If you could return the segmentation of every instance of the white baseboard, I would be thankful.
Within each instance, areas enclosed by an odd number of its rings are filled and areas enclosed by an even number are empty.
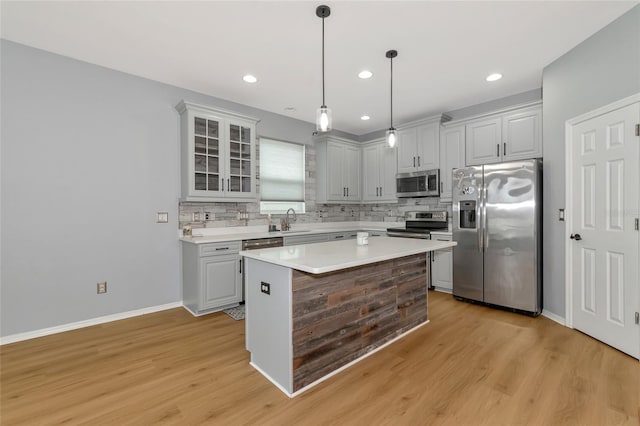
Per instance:
[[[552,320],[553,321],[558,323],[566,327],[566,323],[565,318],[544,309],[543,308],[542,315]]]
[[[72,330],[124,319],[161,311],[183,306],[181,301],[166,304],[154,306],[131,311],[114,314],[95,318],[61,325],[37,330],[0,337],[0,345],[8,344],[35,338],[59,333]]]

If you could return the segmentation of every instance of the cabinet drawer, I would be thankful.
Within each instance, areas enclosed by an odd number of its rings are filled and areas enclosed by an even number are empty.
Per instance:
[[[200,245],[200,255],[201,257],[205,256],[220,255],[236,253],[240,251],[241,244],[240,241],[230,241],[232,242],[209,243]]]

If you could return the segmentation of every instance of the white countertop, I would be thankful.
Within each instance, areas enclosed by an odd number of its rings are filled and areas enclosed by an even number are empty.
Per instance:
[[[369,238],[369,244],[365,246],[358,246],[355,240],[336,241],[290,246],[263,249],[239,252],[242,256],[306,272],[317,274],[329,272],[421,253],[452,247],[458,244],[453,241],[435,241],[420,239],[388,237]]]
[[[266,238],[282,237],[298,235],[308,235],[322,233],[343,232],[359,230],[385,231],[389,227],[398,226],[398,222],[375,222],[353,221],[348,222],[311,223],[305,224],[293,224],[290,231],[283,232],[279,231],[275,232],[268,232],[266,225],[258,226],[236,227],[206,228],[197,228],[192,231],[195,234],[191,237],[180,237],[180,241],[196,244],[233,241]]]
[[[391,222],[375,222],[354,221],[350,222],[334,222],[297,224],[293,224],[290,231],[283,232],[279,231],[275,232],[268,232],[265,225],[260,226],[205,228],[197,228],[192,231],[195,234],[191,237],[180,236],[179,239],[184,242],[195,244],[202,244],[206,243],[236,241],[255,239],[317,234],[321,233],[344,232],[358,230],[385,231],[390,227],[403,227],[405,223]],[[434,235],[452,235],[452,231],[438,231],[430,233]]]

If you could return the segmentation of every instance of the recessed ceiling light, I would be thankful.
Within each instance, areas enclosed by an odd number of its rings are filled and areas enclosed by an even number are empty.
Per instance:
[[[364,79],[368,79],[372,77],[373,75],[373,73],[372,72],[367,70],[362,70],[358,75],[359,78]]]
[[[491,82],[497,81],[503,77],[503,75],[499,73],[493,73],[486,77],[486,81]]]
[[[251,75],[248,74],[248,75],[243,76],[243,80],[248,83],[255,83],[257,82],[257,78],[255,76]]]
[[[361,120],[365,121],[370,119],[370,116],[366,115],[362,115],[364,116],[361,116]]]

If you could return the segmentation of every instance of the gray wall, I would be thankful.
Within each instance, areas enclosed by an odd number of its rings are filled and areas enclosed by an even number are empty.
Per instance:
[[[311,143],[312,124],[196,93],[2,40],[1,87],[1,244],[0,335],[5,336],[181,300],[180,247],[177,235],[179,184],[179,119],[174,106],[182,99],[235,111],[259,118],[258,134],[289,141]],[[155,224],[156,211],[169,211],[170,224]],[[108,294],[96,295],[96,281],[108,280]]]
[[[640,6],[636,6],[624,15],[545,68],[543,74],[543,99],[544,205],[544,237],[543,251],[544,273],[544,308],[560,317],[565,317],[565,250],[567,242],[565,224],[558,221],[558,209],[565,207],[565,124],[567,120],[627,96],[640,92]]]

